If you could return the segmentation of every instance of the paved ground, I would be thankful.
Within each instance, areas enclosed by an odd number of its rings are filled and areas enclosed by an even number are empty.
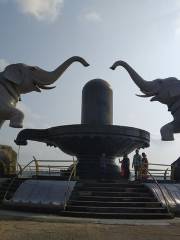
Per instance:
[[[135,240],[180,240],[180,219],[164,220],[109,220],[87,219],[66,218],[43,215],[22,213],[6,211],[0,211],[0,239],[7,240],[78,240]]]
[[[97,224],[87,223],[83,224],[75,223],[72,224],[68,223],[50,223],[30,221],[18,221],[16,220],[12,221],[9,220],[5,221],[0,221],[0,233],[1,239],[6,240],[55,240],[104,240],[135,240],[133,239],[140,240],[180,240],[180,225],[176,225],[164,226],[147,226],[119,225],[111,225]]]

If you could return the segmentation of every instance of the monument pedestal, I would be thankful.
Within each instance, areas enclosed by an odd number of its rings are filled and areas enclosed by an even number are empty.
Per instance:
[[[78,175],[80,179],[120,179],[120,168],[115,164],[115,160],[114,157],[109,157],[111,156],[106,157],[95,155],[84,155],[82,156],[78,156],[77,158],[78,162],[77,167],[77,175]]]

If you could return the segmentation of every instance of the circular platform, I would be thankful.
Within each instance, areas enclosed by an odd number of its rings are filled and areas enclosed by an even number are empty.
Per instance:
[[[69,125],[54,127],[47,129],[43,130],[33,129],[27,129],[23,130],[19,133],[15,142],[19,145],[26,145],[28,140],[30,140],[47,143],[47,145],[58,147],[64,152],[69,155],[76,156],[78,161],[77,170],[78,175],[82,180],[83,178],[94,179],[99,178],[103,173],[103,165],[106,164],[106,175],[110,178],[115,178],[120,176],[119,169],[115,162],[115,158],[128,154],[138,148],[142,148],[149,147],[150,135],[149,133],[143,130],[135,128],[123,126],[105,125],[100,125],[81,124],[77,125]]]
[[[64,152],[71,155],[94,154],[100,154],[104,153],[108,155],[115,156],[121,156],[125,153],[129,153],[138,148],[142,148],[149,147],[150,138],[150,134],[146,131],[136,128],[123,126],[109,125],[97,125],[81,124],[76,125],[67,125],[49,128],[44,130],[26,129],[21,131],[17,137],[15,141],[18,145],[26,145],[28,140],[38,141],[47,143],[48,145],[58,147]]]

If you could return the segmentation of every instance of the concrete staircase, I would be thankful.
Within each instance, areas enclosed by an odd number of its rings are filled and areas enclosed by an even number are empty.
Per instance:
[[[137,219],[151,219],[168,218],[172,218],[172,216],[165,207],[161,205],[161,204],[149,190],[147,187],[142,184],[138,184],[127,182],[128,183],[96,182],[92,183],[84,182],[80,182],[76,184],[76,185],[67,204],[65,211],[60,214],[64,216],[79,217],[103,218],[122,219],[128,219],[132,218]]]

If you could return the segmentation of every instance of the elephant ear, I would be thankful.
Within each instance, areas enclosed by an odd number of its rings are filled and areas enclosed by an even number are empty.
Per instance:
[[[11,82],[15,84],[20,85],[22,81],[22,73],[20,64],[14,64],[7,66],[4,71],[3,74],[4,78],[5,78]]]
[[[179,97],[178,96],[180,97],[180,81],[178,79],[176,82],[172,82],[172,83],[169,87],[168,91],[171,98],[175,97]]]

